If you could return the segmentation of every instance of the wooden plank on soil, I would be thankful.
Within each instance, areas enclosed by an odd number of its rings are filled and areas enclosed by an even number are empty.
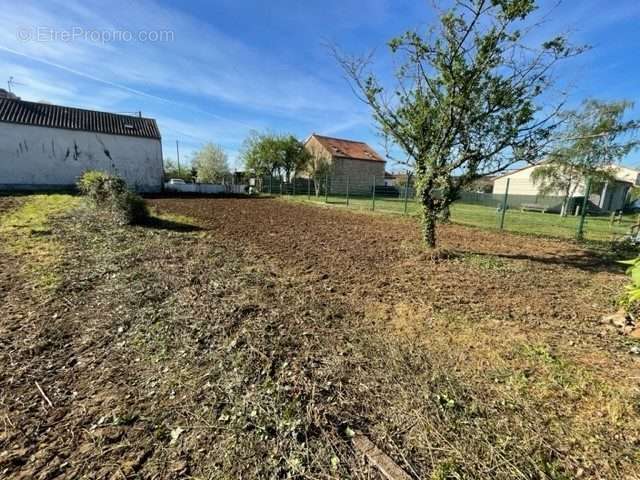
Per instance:
[[[352,440],[354,447],[367,458],[369,462],[377,468],[387,480],[411,480],[411,477],[403,470],[388,456],[384,452],[378,448],[365,436],[361,434],[356,434]]]

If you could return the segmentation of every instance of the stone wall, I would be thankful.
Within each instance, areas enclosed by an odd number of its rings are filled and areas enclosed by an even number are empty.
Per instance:
[[[349,185],[349,193],[353,195],[370,195],[375,181],[375,185],[380,186],[384,185],[385,162],[344,158],[337,158],[333,159],[333,169],[330,182],[330,193],[341,194],[346,194],[347,186],[347,177]]]
[[[373,184],[375,177],[375,184],[379,186],[384,185],[385,162],[370,160],[363,160],[340,157],[333,157],[317,139],[311,137],[304,147],[314,155],[322,156],[332,165],[331,174],[329,178],[329,194],[335,194],[342,195],[346,194],[347,188],[347,177],[349,185],[349,193],[355,195],[371,195]]]

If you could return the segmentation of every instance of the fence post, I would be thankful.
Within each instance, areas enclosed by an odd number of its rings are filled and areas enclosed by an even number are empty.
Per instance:
[[[272,176],[269,176],[269,193],[271,196],[272,192]]]
[[[576,234],[576,240],[581,241],[584,239],[584,224],[587,211],[588,203],[588,199],[590,194],[591,188],[591,177],[587,177],[586,182],[585,193],[580,214],[580,218],[577,229]]]
[[[375,211],[375,192],[376,188],[375,175],[373,177],[372,196],[372,210]]]
[[[326,173],[325,176],[325,203],[328,203],[328,193],[329,189],[328,186],[328,173]]]
[[[294,176],[293,180],[292,189],[292,196],[295,197],[296,191],[296,179]]]
[[[504,196],[503,200],[501,216],[500,223],[500,230],[503,230],[507,206],[508,195],[510,180],[510,178],[507,178],[507,182],[506,183]]]
[[[346,182],[346,205],[349,206],[349,178],[347,175]]]
[[[281,177],[280,182],[280,196],[284,195],[283,194],[283,182]]]
[[[404,201],[404,215],[407,215],[408,203],[408,187],[409,183],[408,180],[408,176],[407,174],[407,179],[405,184]]]
[[[311,190],[310,186],[311,184],[311,180],[310,175],[307,180],[307,196],[309,201],[311,198]],[[315,178],[314,181],[315,183]]]

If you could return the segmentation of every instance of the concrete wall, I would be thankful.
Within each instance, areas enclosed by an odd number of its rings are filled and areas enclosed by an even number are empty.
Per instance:
[[[496,179],[493,185],[493,194],[503,195],[505,191],[508,178],[509,180],[509,196],[529,195],[542,198],[539,193],[539,188],[531,179],[531,174],[536,167],[528,167],[523,169]],[[592,187],[589,199],[595,205],[606,211],[611,211],[623,209],[630,183],[619,181],[615,181],[603,187]],[[585,183],[581,182],[576,189],[573,195],[575,197],[583,197],[585,192]],[[552,198],[565,196],[563,192],[558,191],[549,193],[546,197]],[[634,182],[633,171],[628,175]],[[529,203],[535,203],[533,200]]]
[[[624,209],[627,196],[628,192],[631,187],[631,185],[616,182],[615,187],[612,192],[611,196],[608,200],[608,210],[617,210]]]
[[[594,192],[590,195],[590,200],[600,208],[606,211],[614,211],[623,209],[625,204],[627,193],[631,186],[629,183],[619,182],[613,182],[604,186],[601,190]]]
[[[247,186],[243,184],[235,185],[193,183],[179,184],[175,184],[165,183],[165,190],[169,192],[184,193],[220,194],[224,193],[241,194],[246,194]]]
[[[493,194],[504,194],[506,188],[507,180],[509,178],[509,194],[518,195],[531,195],[535,196],[539,195],[539,187],[535,184],[531,178],[531,174],[536,167],[532,166],[495,179],[493,186]],[[577,196],[584,196],[584,185],[579,185],[574,195]],[[552,197],[563,196],[563,192],[552,192],[547,195]]]
[[[29,189],[66,187],[74,185],[81,174],[88,170],[98,170],[118,175],[125,179],[129,186],[139,191],[156,192],[161,190],[163,179],[162,149],[160,140],[146,138],[110,135],[88,132],[13,124],[0,122],[0,188],[19,188]]]

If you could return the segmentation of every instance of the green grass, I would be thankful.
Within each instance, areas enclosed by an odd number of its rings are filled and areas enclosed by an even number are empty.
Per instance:
[[[563,217],[555,213],[522,212],[516,208],[506,211],[504,229],[511,232],[569,239],[575,239],[579,218],[575,216]],[[618,239],[629,231],[630,227],[636,223],[637,215],[625,215],[621,222],[611,225],[609,216],[587,216],[584,227],[584,238],[589,241],[606,242]],[[456,203],[451,207],[451,219],[454,223],[490,229],[499,229],[499,214],[494,207],[480,205]],[[348,206],[344,196],[329,196],[326,204],[360,210],[374,210],[373,202],[371,198],[356,197],[350,198]],[[374,211],[387,213],[404,214],[405,206],[403,199],[376,198]],[[310,201],[306,195],[282,197],[298,201],[325,204],[325,196],[316,197],[312,195]],[[414,200],[407,201],[406,210],[408,215],[415,216],[419,214],[419,206]]]
[[[79,204],[79,198],[64,194],[36,195],[29,196],[27,200],[14,211],[12,211],[0,217],[0,230],[5,231],[18,231],[22,229],[31,233],[41,231],[47,227],[49,217],[53,215],[65,213]]]
[[[150,223],[171,223],[177,225],[182,225],[186,227],[195,227],[197,224],[197,220],[193,218],[186,216],[164,211],[161,212],[154,208],[149,208],[150,219]]]
[[[462,261],[468,265],[478,269],[484,270],[505,271],[517,271],[518,268],[502,259],[498,257],[490,255],[470,254],[466,254],[462,257]]]
[[[0,216],[0,241],[8,253],[25,256],[28,260],[24,266],[34,277],[37,285],[46,288],[55,286],[58,279],[54,267],[61,257],[61,246],[52,236],[49,221],[51,217],[64,214],[78,207],[80,203],[80,198],[65,194],[43,194],[29,196],[18,208]]]

